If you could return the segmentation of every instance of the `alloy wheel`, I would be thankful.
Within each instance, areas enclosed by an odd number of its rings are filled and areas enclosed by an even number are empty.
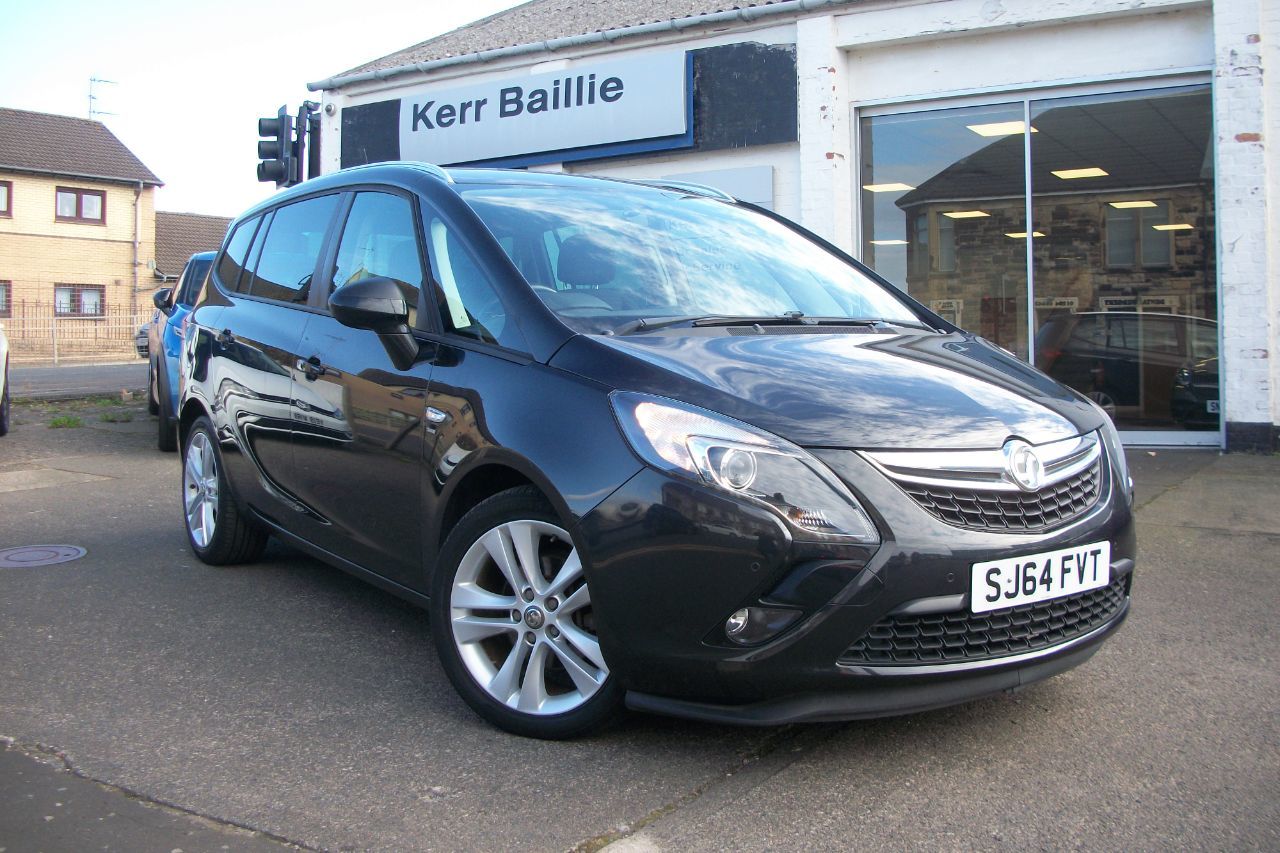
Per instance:
[[[216,532],[218,504],[219,481],[215,452],[208,435],[202,431],[197,431],[192,437],[188,446],[184,463],[183,481],[186,522],[194,543],[201,548],[208,547]]]
[[[464,556],[455,575],[450,596],[450,627],[455,646],[471,678],[492,698],[514,711],[537,716],[560,714],[580,708],[600,690],[609,675],[596,634],[590,596],[579,556],[567,531],[551,523],[534,520],[514,520],[492,528],[473,543]]]

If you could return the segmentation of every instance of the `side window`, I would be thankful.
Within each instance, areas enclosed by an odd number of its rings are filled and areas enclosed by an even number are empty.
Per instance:
[[[380,276],[392,279],[399,285],[409,306],[409,323],[416,326],[418,302],[423,280],[422,268],[412,207],[407,198],[384,192],[361,192],[356,196],[344,228],[336,260],[333,283],[335,289],[366,278]]]
[[[521,350],[528,348],[516,325],[508,315],[496,289],[479,267],[471,253],[442,220],[433,217],[428,228],[430,262],[443,329],[462,336]]]
[[[1192,321],[1192,357],[1198,359],[1215,358],[1218,354],[1218,340],[1216,324],[1202,321]]]
[[[205,260],[194,260],[188,262],[181,279],[181,283],[172,301],[173,303],[189,307],[193,304],[198,294],[209,267],[209,262]]]
[[[248,293],[253,296],[289,302],[305,302],[311,280],[324,240],[325,235],[338,201],[339,195],[327,195],[290,204],[276,210],[269,227]]]
[[[1142,322],[1143,350],[1173,354],[1180,353],[1178,336],[1174,318],[1154,316],[1139,315]]]
[[[1087,348],[1096,349],[1106,348],[1106,327],[1097,316],[1084,315],[1079,317],[1071,337],[1073,342],[1078,342]]]
[[[255,218],[242,222],[237,226],[228,243],[226,250],[218,262],[217,276],[227,290],[234,291],[238,289],[238,282],[244,266],[249,246],[255,234],[260,218]]]

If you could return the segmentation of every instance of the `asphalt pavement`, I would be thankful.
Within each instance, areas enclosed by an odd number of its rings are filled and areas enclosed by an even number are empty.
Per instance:
[[[1280,849],[1280,669],[1277,665],[1277,559],[1280,536],[1280,457],[1225,456],[1203,451],[1131,453],[1138,485],[1140,554],[1129,622],[1087,665],[1020,692],[908,718],[750,730],[631,714],[596,736],[565,743],[530,741],[501,733],[477,719],[453,692],[436,660],[424,613],[323,564],[276,545],[257,565],[212,569],[197,562],[186,547],[178,505],[179,460],[154,450],[154,422],[138,404],[133,420],[82,417],[79,429],[49,429],[46,409],[18,406],[14,431],[0,442],[0,547],[61,543],[84,547],[87,555],[59,565],[0,569],[0,848],[8,853],[99,848],[147,851],[299,848],[333,850],[611,850],[998,849]]]
[[[136,392],[146,389],[148,380],[148,363],[143,358],[125,362],[90,364],[38,365],[14,365],[10,367],[11,395],[13,399],[64,400],[96,395],[119,395],[122,390]]]

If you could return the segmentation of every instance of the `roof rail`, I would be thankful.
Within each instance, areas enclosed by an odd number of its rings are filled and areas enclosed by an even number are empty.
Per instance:
[[[716,188],[696,183],[675,180],[657,179],[641,179],[633,181],[635,183],[661,189],[669,189],[728,202],[737,202],[736,198]]]
[[[452,176],[443,168],[435,164],[419,161],[411,161],[397,160],[395,161],[384,161],[369,163],[348,167],[342,170],[346,172],[385,166],[394,166],[412,168],[427,173],[448,183],[454,183]]]

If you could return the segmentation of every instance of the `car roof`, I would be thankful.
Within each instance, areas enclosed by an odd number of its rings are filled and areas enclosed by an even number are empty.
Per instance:
[[[282,190],[250,208],[237,217],[237,222],[290,199],[328,190],[334,191],[365,182],[385,182],[424,190],[428,182],[449,185],[484,186],[509,186],[597,188],[617,192],[621,185],[638,191],[671,192],[699,195],[736,204],[736,199],[716,189],[687,182],[655,180],[629,180],[606,176],[541,172],[524,170],[468,167],[442,167],[419,161],[386,161],[355,166],[305,181],[293,187]]]

